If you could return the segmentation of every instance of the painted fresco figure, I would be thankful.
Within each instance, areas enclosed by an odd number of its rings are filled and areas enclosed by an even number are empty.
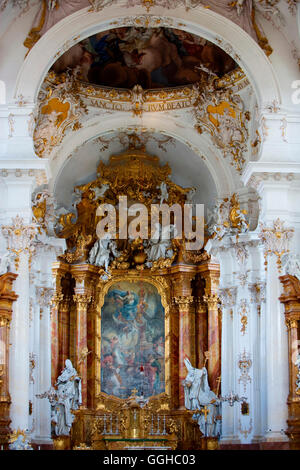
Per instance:
[[[220,420],[215,419],[219,416],[220,401],[213,391],[211,391],[208,383],[207,370],[204,366],[202,369],[197,369],[192,366],[189,359],[185,359],[184,362],[189,373],[183,383],[185,398],[185,407],[189,410],[194,410],[198,412],[193,415],[193,417],[198,423],[201,432],[206,436],[217,437],[220,433]],[[202,411],[208,410],[207,417]]]

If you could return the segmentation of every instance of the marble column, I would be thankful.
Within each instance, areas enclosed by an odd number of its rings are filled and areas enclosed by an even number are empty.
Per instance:
[[[203,299],[198,297],[195,301],[195,313],[196,345],[196,367],[200,369],[204,366],[205,362],[205,353],[208,349],[208,315],[207,306]]]
[[[61,346],[60,342],[61,338],[67,336],[61,333],[62,327],[60,313],[64,300],[64,295],[61,283],[62,279],[69,270],[69,266],[66,264],[61,262],[53,263],[52,272],[54,280],[54,294],[51,303],[51,382],[54,387],[56,380],[64,366],[63,358],[61,350]]]
[[[59,303],[58,320],[58,330],[59,352],[59,366],[62,370],[65,364],[66,359],[70,359],[70,305],[72,300],[71,297],[65,296],[64,295],[64,299]]]
[[[90,340],[90,336],[94,336],[93,331],[89,332],[88,328],[91,324],[90,317],[94,315],[93,304],[93,300],[95,300],[95,285],[98,278],[98,268],[90,265],[76,265],[71,267],[71,273],[75,280],[75,285],[73,299],[76,308],[75,317],[75,335],[76,339],[75,350],[75,355],[76,369],[82,380],[82,407],[91,407],[93,402],[94,392],[93,394],[94,384],[91,384],[90,377],[93,376],[94,358],[97,353],[94,349],[94,345]],[[89,383],[91,386],[87,387]]]
[[[186,378],[187,372],[184,360],[188,358],[192,364],[195,364],[195,319],[193,303],[193,296],[183,296],[181,297],[176,297],[174,302],[178,305],[179,315],[179,383],[182,384],[183,380]],[[184,406],[184,390],[182,385],[179,386],[179,406],[183,408]]]
[[[88,306],[92,299],[90,295],[80,293],[76,293],[73,298],[76,305],[76,310],[77,314],[76,321],[76,363],[77,371],[82,381],[82,406],[87,408],[87,382],[88,378],[87,367],[88,338],[87,327],[87,320]]]
[[[207,267],[206,271],[202,272],[201,274],[205,280],[205,294],[203,299],[207,306],[208,316],[208,352],[209,354],[207,367],[209,384],[211,389],[216,393],[218,392],[218,386],[221,374],[221,327],[219,315],[219,305],[220,301],[218,296],[219,280],[220,271],[218,265],[212,265]]]
[[[178,404],[180,409],[185,409],[184,390],[182,383],[187,375],[187,370],[183,360],[188,358],[194,367],[196,363],[195,350],[195,318],[194,299],[192,295],[192,289],[191,282],[195,275],[193,268],[190,270],[189,266],[179,265],[173,268],[173,276],[172,280],[173,284],[173,301],[176,306],[177,304],[178,312],[179,340],[178,349],[178,376],[179,398]]]
[[[299,367],[298,363],[299,351],[299,339],[300,317],[300,281],[295,275],[285,275],[280,277],[280,278],[284,291],[280,298],[285,307],[285,318],[288,331],[288,345],[289,367],[289,393],[287,402],[288,404],[288,418],[287,422],[288,426],[286,433],[290,440],[290,449],[295,450],[300,450],[300,401],[299,378]]]
[[[12,303],[16,301],[17,295],[12,290],[12,285],[18,275],[11,273],[6,273],[0,277],[0,445],[4,446],[8,445],[10,418],[10,409],[11,399],[9,391],[9,346],[10,326],[12,314]]]

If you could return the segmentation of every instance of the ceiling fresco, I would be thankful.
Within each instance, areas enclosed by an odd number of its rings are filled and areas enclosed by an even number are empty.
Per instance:
[[[194,83],[200,80],[204,73],[221,77],[238,67],[236,62],[225,52],[219,47],[204,39],[181,30],[162,27],[158,28],[149,28],[123,27],[105,31],[89,37],[74,46],[62,55],[54,64],[52,68],[58,74],[77,67],[81,80],[98,85],[122,88],[131,88],[139,84],[143,89],[180,86]]]

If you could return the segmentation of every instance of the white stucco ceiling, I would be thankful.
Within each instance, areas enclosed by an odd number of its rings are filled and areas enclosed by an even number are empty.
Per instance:
[[[144,135],[146,146],[146,150],[149,154],[158,156],[162,165],[169,163],[172,171],[171,178],[174,182],[184,187],[196,187],[197,191],[193,201],[204,204],[206,206],[211,206],[215,200],[217,193],[215,185],[211,175],[201,156],[201,150],[198,155],[191,149],[179,141],[161,134],[148,132]],[[124,138],[124,133],[113,132],[101,137],[106,140],[101,142],[97,138],[93,139],[74,151],[61,170],[56,180],[54,187],[54,193],[58,204],[66,207],[70,207],[73,188],[76,185],[91,181],[96,178],[96,170],[100,160],[107,163],[111,154],[124,152],[128,147],[128,139]],[[169,139],[166,144],[159,148],[160,142],[164,141]]]

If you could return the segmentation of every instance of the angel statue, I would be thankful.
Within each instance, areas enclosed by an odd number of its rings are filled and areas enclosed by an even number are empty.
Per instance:
[[[0,276],[8,272],[10,268],[11,257],[12,257],[11,253],[8,251],[6,251],[0,260]]]
[[[298,255],[293,254],[289,253],[287,253],[282,256],[282,266],[285,273],[287,275],[295,276],[296,277],[300,280],[300,256]]]
[[[30,444],[25,431],[21,431],[19,428],[18,430],[13,432],[10,438],[9,450],[22,450],[20,451],[27,450],[33,450],[32,446]]]
[[[162,227],[160,223],[155,223],[155,231],[153,237],[147,243],[145,250],[147,254],[148,260],[146,264],[148,267],[152,267],[152,261],[158,261],[159,259],[172,258],[174,254],[171,243],[171,240],[176,237],[177,232],[176,228],[173,224]]]
[[[164,201],[168,201],[169,194],[168,193],[167,184],[164,182],[162,182],[160,186],[156,187],[159,189],[160,189],[160,195],[159,199],[160,204],[163,204]]]
[[[183,361],[189,373],[183,383],[185,398],[185,407],[189,410],[197,411],[193,416],[193,419],[197,420],[200,430],[205,436],[216,437],[220,434],[220,421],[219,417],[220,411],[220,401],[213,391],[211,391],[208,383],[207,370],[204,366],[202,369],[197,369],[192,366],[188,358]]]
[[[110,188],[109,184],[102,184],[101,187],[97,187],[93,188],[92,189],[94,193],[94,198],[92,199],[96,200],[103,197],[108,189]]]
[[[117,258],[122,254],[118,252],[116,242],[111,239],[111,234],[106,233],[102,238],[96,241],[90,252],[89,256],[89,260],[90,264],[97,266],[104,267],[106,273],[108,272],[108,268],[111,261],[112,257]]]

